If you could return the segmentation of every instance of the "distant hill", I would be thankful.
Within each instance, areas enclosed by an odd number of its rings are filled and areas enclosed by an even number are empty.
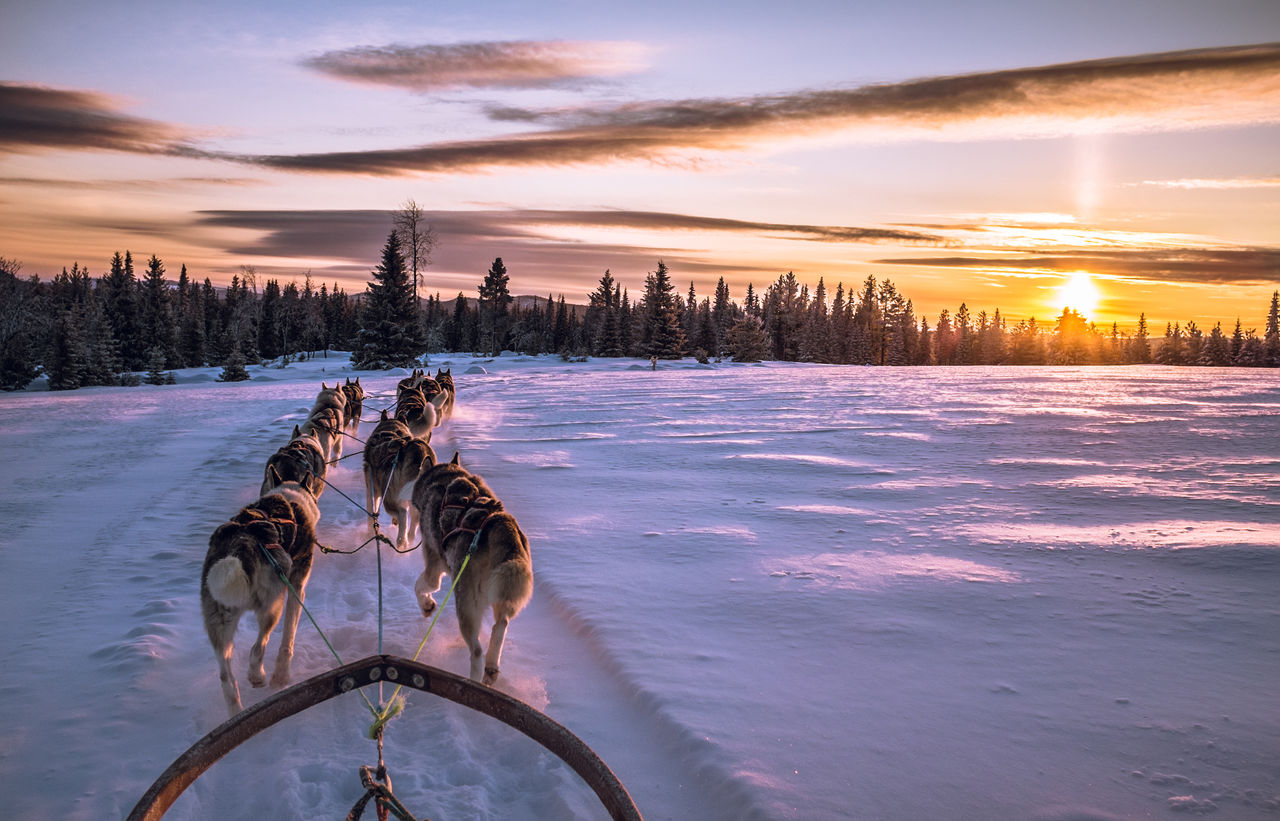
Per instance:
[[[547,297],[528,295],[515,295],[513,299],[512,307],[525,311],[533,307],[546,311]],[[570,302],[565,303],[570,312],[576,316],[584,315],[587,306]],[[447,312],[454,310],[457,297],[450,299],[442,299],[441,304]],[[478,309],[479,300],[475,297],[464,297],[468,309],[473,311]]]

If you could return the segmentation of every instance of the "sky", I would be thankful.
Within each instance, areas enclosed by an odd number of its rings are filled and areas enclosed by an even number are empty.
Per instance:
[[[350,293],[362,291],[391,227],[391,213],[410,199],[423,208],[438,240],[422,293],[473,293],[495,256],[504,258],[513,294],[556,294],[581,303],[607,268],[635,297],[661,259],[680,291],[708,297],[722,276],[735,300],[791,271],[808,285],[858,287],[868,276],[891,280],[933,324],[942,308],[1049,320],[1069,304],[1100,324],[1131,327],[1142,312],[1158,333],[1170,321],[1262,329],[1271,293],[1280,286],[1280,4],[1273,0],[1069,2],[818,2],[482,3],[0,2],[0,256],[22,262],[22,273],[49,277],[76,261],[100,276],[118,249],[223,285],[249,265],[259,278],[336,283]]]

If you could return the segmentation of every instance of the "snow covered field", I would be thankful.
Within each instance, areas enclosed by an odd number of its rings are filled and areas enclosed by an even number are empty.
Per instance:
[[[441,459],[460,449],[465,464],[488,479],[532,539],[536,596],[509,631],[500,687],[566,724],[612,765],[648,819],[1072,819],[1184,818],[1277,819],[1280,807],[1280,372],[1181,368],[892,368],[664,363],[656,374],[634,359],[572,363],[507,355],[495,361],[436,356],[459,383],[458,413],[432,439]],[[213,657],[199,619],[198,576],[210,531],[256,495],[265,461],[306,414],[322,381],[353,375],[340,355],[279,368],[252,368],[253,382],[219,385],[215,369],[179,372],[179,386],[0,395],[0,792],[6,818],[121,818],[174,757],[226,717]],[[386,757],[397,793],[417,814],[435,819],[603,817],[596,799],[568,768],[504,725],[423,694],[411,694],[407,712],[388,727]],[[363,703],[351,695],[306,712],[257,737],[212,768],[173,807],[172,818],[343,818],[361,792],[356,767],[376,760]],[[346,661],[376,651],[376,557],[369,548],[355,556],[320,555],[307,602]],[[421,558],[384,552],[387,652],[411,656],[426,628],[411,594]],[[364,540],[360,513],[332,490],[320,499],[322,542],[347,549]],[[422,660],[462,673],[467,658],[449,606]],[[327,650],[305,618],[299,629],[295,682],[332,666]],[[363,375],[367,419],[387,404],[402,373]],[[243,680],[252,617],[242,622],[235,665],[247,703],[264,697]],[[330,474],[337,488],[363,499],[357,456]]]

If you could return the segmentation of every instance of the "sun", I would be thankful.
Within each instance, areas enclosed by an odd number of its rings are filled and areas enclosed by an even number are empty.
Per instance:
[[[1089,319],[1096,310],[1100,296],[1091,275],[1085,272],[1074,272],[1057,290],[1057,308],[1070,308]]]

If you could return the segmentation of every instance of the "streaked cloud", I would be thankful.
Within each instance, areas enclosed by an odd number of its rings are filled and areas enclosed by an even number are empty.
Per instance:
[[[192,150],[184,141],[189,137],[183,130],[168,124],[123,114],[109,97],[89,91],[55,89],[41,86],[0,83],[0,152],[27,152],[52,149],[74,149],[105,150],[149,154],[185,154]]]
[[[642,44],[625,42],[532,41],[462,43],[447,45],[409,45],[366,46],[329,52],[303,60],[302,65],[327,75],[352,82],[403,88],[421,92],[466,88],[524,89],[567,86],[644,69],[650,49]]]
[[[1280,284],[1280,248],[1240,248],[1146,248],[1089,250],[1073,249],[1058,252],[991,256],[969,255],[877,259],[877,264],[965,270],[990,274],[1017,276],[1039,273],[1061,274],[1082,271],[1121,279],[1200,284],[1267,285]]]
[[[1272,188],[1280,187],[1280,175],[1268,177],[1254,178],[1193,178],[1166,180],[1146,180],[1132,185],[1154,186],[1163,188],[1193,190],[1203,189],[1216,190]]]
[[[376,175],[465,172],[494,167],[562,165],[636,160],[678,162],[689,153],[743,150],[763,143],[836,137],[865,141],[1002,139],[1107,132],[1162,131],[1280,121],[1280,43],[1144,55],[837,89],[738,98],[681,100],[541,111],[507,106],[491,108],[490,115],[502,121],[549,125],[551,130],[487,139],[445,142],[407,148],[237,158],[281,170]]]

